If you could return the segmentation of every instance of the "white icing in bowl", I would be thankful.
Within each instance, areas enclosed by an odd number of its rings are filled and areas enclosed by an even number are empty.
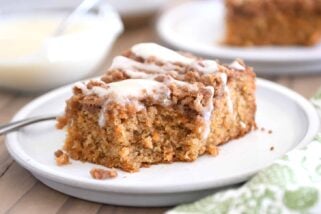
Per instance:
[[[123,27],[118,14],[106,4],[101,4],[97,14],[82,15],[71,23],[64,34],[58,37],[51,37],[52,33],[61,20],[67,14],[62,11],[55,12],[51,12],[42,11],[38,13],[27,12],[27,13],[5,15],[2,18],[0,30],[0,85],[1,87],[30,92],[47,90],[71,82],[84,78],[96,70],[103,62],[106,56],[109,52],[115,40],[122,31]]]

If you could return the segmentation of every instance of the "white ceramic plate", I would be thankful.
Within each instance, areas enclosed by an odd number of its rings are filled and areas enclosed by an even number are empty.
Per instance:
[[[25,128],[18,132],[9,134],[6,139],[6,143],[8,150],[14,159],[38,178],[42,182],[57,190],[73,196],[98,202],[113,204],[135,206],[166,206],[195,200],[212,192],[216,188],[238,183],[245,181],[258,171],[270,164],[277,158],[296,147],[305,145],[310,142],[318,130],[319,122],[316,111],[309,102],[299,95],[283,87],[271,82],[257,79],[257,113],[256,118],[258,126],[274,132],[272,134],[258,130],[251,133],[240,139],[231,142],[221,147],[219,157],[203,156],[194,162],[190,163],[161,164],[142,169],[137,173],[127,173],[119,170],[119,175],[116,179],[102,181],[92,179],[88,173],[95,164],[83,163],[74,160],[70,165],[59,167],[54,162],[54,152],[62,147],[65,135],[64,131],[55,130],[55,121],[39,123]],[[37,115],[57,113],[63,111],[66,99],[71,96],[71,86],[67,86],[44,95],[30,103],[17,113],[13,120],[18,120]],[[269,150],[273,145],[274,151]]]
[[[301,72],[321,72],[321,44],[314,47],[298,47],[294,46],[284,47],[278,47],[274,46],[243,48],[232,47],[221,44],[224,34],[224,25],[225,9],[222,0],[215,1],[194,1],[182,4],[167,11],[158,19],[157,26],[158,33],[162,40],[172,46],[179,49],[188,51],[211,58],[217,58],[223,61],[230,61],[236,58],[241,58],[245,60],[250,64],[255,64],[256,72],[265,73],[282,73],[286,69],[286,73],[291,73],[292,68],[285,69],[288,66],[296,67],[291,63],[296,64],[300,63],[302,68]],[[266,71],[266,66],[261,67],[262,63],[268,63],[275,69]],[[310,63],[318,63],[318,67],[310,66]]]
[[[154,1],[148,0],[107,0],[107,2],[117,9],[118,12],[123,16],[140,16],[146,14],[151,14],[156,12],[154,11],[157,11],[169,1],[167,0],[152,0]]]
[[[315,61],[307,63],[294,62],[292,63],[276,63],[266,62],[268,63],[252,62],[246,64],[248,64],[254,68],[254,70],[257,74],[274,75],[280,75],[278,74],[287,75],[285,74],[294,75],[301,75],[314,74],[321,73],[321,60],[319,61]],[[223,60],[223,62],[227,63],[231,63],[231,61],[229,60]]]

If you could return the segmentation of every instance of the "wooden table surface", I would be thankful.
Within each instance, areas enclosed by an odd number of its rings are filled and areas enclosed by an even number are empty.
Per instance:
[[[58,213],[86,213],[84,214],[98,213],[162,213],[170,208],[136,208],[105,205],[86,201],[71,197],[51,189],[38,181],[26,170],[19,166],[9,155],[4,144],[4,137],[0,137],[0,213]],[[274,81],[293,89],[307,98],[311,97],[321,85],[321,70],[319,75],[283,76],[278,76],[262,77]],[[27,95],[22,93],[0,90],[0,123],[7,123],[17,111],[24,105],[41,94]],[[159,42],[159,41],[151,24],[146,26],[138,28],[134,30],[126,31],[116,43],[108,60],[109,63],[113,57],[137,42],[141,42],[152,41]]]

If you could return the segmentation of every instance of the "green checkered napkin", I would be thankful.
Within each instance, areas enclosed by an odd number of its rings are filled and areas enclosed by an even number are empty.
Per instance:
[[[216,214],[226,213],[267,214],[290,213],[321,213],[321,134],[320,132],[310,144],[303,148],[294,150],[290,152],[282,158],[274,162],[272,165],[260,172],[240,188],[219,192],[193,203],[179,206],[168,212],[168,214],[190,214],[207,213]],[[321,90],[311,100],[321,116]]]

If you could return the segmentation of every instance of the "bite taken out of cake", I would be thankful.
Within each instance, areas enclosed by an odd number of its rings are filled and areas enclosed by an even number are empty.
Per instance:
[[[122,55],[115,58],[110,68],[101,79],[75,84],[74,89],[74,94],[67,102],[65,115],[58,119],[57,127],[61,128],[66,127],[67,134],[64,149],[72,159],[86,161],[110,167],[120,168],[126,171],[133,172],[137,171],[142,167],[159,163],[169,163],[177,161],[193,161],[203,154],[218,155],[218,146],[231,140],[243,136],[255,128],[255,113],[256,109],[255,98],[255,75],[250,67],[248,67],[240,60],[234,62],[230,65],[220,65],[216,61],[203,59],[179,53],[153,43],[142,43],[134,46]]]

